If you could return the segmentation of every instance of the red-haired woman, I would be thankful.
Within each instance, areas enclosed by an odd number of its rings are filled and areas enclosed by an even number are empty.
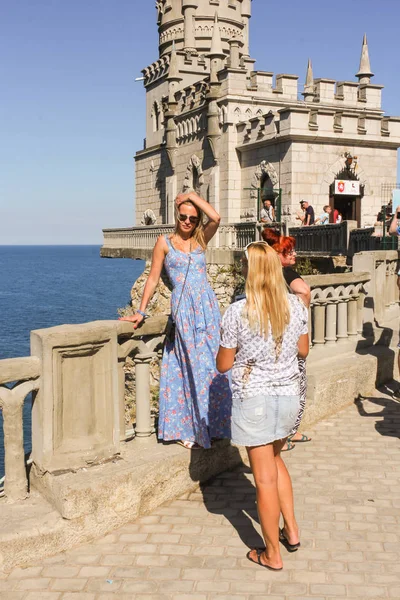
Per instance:
[[[291,291],[300,298],[308,308],[310,304],[311,295],[309,286],[293,268],[296,262],[295,238],[287,236],[283,236],[276,230],[269,228],[265,228],[262,233],[262,238],[278,253],[283,269],[284,278]],[[308,436],[299,433],[298,429],[305,409],[307,384],[305,359],[299,358],[300,380],[300,408],[295,427],[288,439],[287,445],[283,448],[283,452],[294,449],[294,442],[307,442],[312,440]]]

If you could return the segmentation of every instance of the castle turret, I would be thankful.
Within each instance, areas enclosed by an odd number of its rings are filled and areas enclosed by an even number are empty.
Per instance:
[[[182,5],[182,9],[184,16],[184,46],[185,50],[191,50],[195,49],[196,44],[195,39],[195,13],[199,3],[198,0],[183,0]]]
[[[371,70],[369,55],[368,47],[367,38],[366,34],[364,34],[359,70],[356,76],[359,80],[359,84],[369,84],[371,79],[374,75]]]
[[[171,52],[172,44],[175,41],[177,51],[188,50],[200,54],[208,54],[211,50],[214,14],[216,9],[216,3],[209,0],[157,0],[159,35],[159,51],[160,57]],[[232,2],[228,0],[221,0],[217,8],[221,32],[222,49],[226,55],[229,51],[229,40],[234,37],[243,40],[246,46],[244,53],[248,55],[248,29],[251,12],[251,0],[236,0]]]
[[[166,149],[172,171],[175,171],[175,162],[177,142],[176,141],[176,129],[175,118],[177,103],[175,95],[176,87],[182,79],[179,69],[175,45],[174,43],[173,45],[170,59],[168,77],[167,75],[169,93],[168,100],[168,109],[165,114],[166,124]]]

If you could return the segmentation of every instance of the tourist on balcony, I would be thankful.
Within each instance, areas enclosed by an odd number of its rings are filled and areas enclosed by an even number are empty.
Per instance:
[[[303,200],[300,203],[301,207],[305,210],[305,214],[303,222],[303,226],[310,226],[314,224],[315,218],[314,209],[307,201]]]
[[[273,206],[271,200],[267,199],[265,200],[264,201],[264,205],[260,213],[260,221],[263,223],[270,223],[275,222],[275,211]]]
[[[220,337],[220,311],[217,299],[207,279],[205,252],[208,243],[218,230],[220,217],[208,202],[192,192],[179,195],[176,200],[177,219],[174,233],[169,236],[160,236],[154,248],[151,269],[144,290],[139,310],[133,316],[123,318],[132,322],[135,328],[144,320],[146,308],[157,287],[164,265],[172,285],[171,314],[175,327],[175,335],[170,335],[165,346],[161,369],[160,384],[158,437],[166,441],[176,440],[187,449],[211,448],[211,438],[230,438],[230,420],[231,398],[228,378],[216,372],[216,358]]]
[[[298,526],[295,518],[292,486],[290,476],[282,459],[281,452],[287,438],[293,429],[299,410],[299,380],[298,355],[305,359],[309,350],[307,327],[308,311],[302,302],[294,295],[288,292],[278,254],[266,242],[253,242],[246,249],[243,265],[246,278],[246,297],[232,304],[224,314],[222,326],[221,343],[217,358],[217,368],[222,374],[232,369],[232,442],[246,447],[257,491],[257,507],[266,548],[252,549],[246,556],[249,560],[271,570],[281,570],[283,565],[280,550],[279,539],[290,552],[300,547]],[[281,512],[283,516],[283,528],[279,531],[279,521]]]
[[[296,262],[295,242],[295,238],[286,236],[281,236],[278,230],[270,229],[265,229],[262,233],[263,240],[267,242],[278,253],[283,269],[283,273],[285,280],[291,291],[301,299],[308,309],[311,299],[310,288],[297,271],[293,268]],[[305,410],[307,391],[306,360],[299,358],[300,384],[300,408],[295,425],[282,451],[289,451],[294,449],[296,443],[302,443],[311,441],[310,437],[304,434],[299,433],[298,430]]]
[[[329,224],[330,216],[332,210],[331,206],[327,205],[323,206],[323,211],[320,216],[316,219],[314,224],[325,225]]]

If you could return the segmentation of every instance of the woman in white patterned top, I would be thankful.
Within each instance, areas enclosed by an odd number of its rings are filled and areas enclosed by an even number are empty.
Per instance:
[[[230,305],[223,318],[220,349],[217,358],[217,368],[222,374],[232,369],[232,442],[246,447],[256,485],[258,513],[266,547],[251,550],[247,555],[248,559],[271,570],[281,570],[283,565],[280,551],[279,540],[292,552],[300,547],[298,528],[294,513],[293,494],[290,476],[281,457],[281,451],[287,438],[294,426],[299,409],[299,379],[298,356],[306,358],[309,347],[307,327],[308,317],[306,306],[295,296],[290,294],[284,280],[280,261],[276,252],[266,242],[254,242],[247,247],[244,263],[246,277],[246,298]],[[284,527],[279,531],[279,520],[282,512]]]

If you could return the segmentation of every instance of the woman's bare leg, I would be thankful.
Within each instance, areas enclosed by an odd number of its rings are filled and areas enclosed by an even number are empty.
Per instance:
[[[273,447],[277,472],[277,484],[279,499],[280,509],[282,513],[284,521],[284,530],[287,538],[290,544],[297,544],[299,540],[298,526],[296,520],[294,512],[294,503],[292,483],[289,473],[281,456],[281,451],[286,441],[287,440],[281,440],[274,442]]]
[[[247,448],[251,468],[255,479],[257,498],[257,507],[262,531],[266,546],[266,550],[262,556],[261,561],[265,564],[278,569],[282,567],[282,559],[280,554],[279,531],[280,506],[278,492],[278,478],[277,463],[274,454],[274,449],[272,444],[267,445]],[[256,553],[254,550],[250,558],[256,561]]]

